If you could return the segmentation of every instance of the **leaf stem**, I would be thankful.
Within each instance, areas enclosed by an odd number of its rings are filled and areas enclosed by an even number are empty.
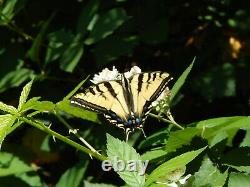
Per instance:
[[[70,133],[73,133],[81,142],[85,144],[85,146],[89,148],[90,150],[99,154],[96,149],[93,148],[95,147],[93,147],[83,138],[77,133],[76,129],[75,129],[72,127],[71,126],[66,120],[55,112],[55,114],[58,119],[62,124],[66,126],[66,128],[68,128]]]
[[[72,146],[81,151],[91,155],[92,156],[99,160],[104,161],[102,160],[107,160],[107,157],[106,157],[102,155],[97,152],[91,150],[73,141],[58,133],[52,130],[48,127],[41,123],[37,121],[31,120],[25,117],[18,117],[18,119],[23,121],[27,123],[28,124],[32,125],[32,126],[41,130],[49,134],[66,143]]]
[[[172,116],[173,115],[167,117],[170,117],[171,120],[166,119],[158,115],[151,113],[149,113],[149,117],[150,116],[154,118],[156,118],[164,122],[166,122],[174,125],[178,128],[183,130],[185,128],[183,127],[177,123],[175,121]]]

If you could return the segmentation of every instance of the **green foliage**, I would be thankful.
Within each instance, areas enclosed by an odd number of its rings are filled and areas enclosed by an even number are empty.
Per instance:
[[[61,177],[56,185],[56,187],[67,187],[69,186],[74,187],[78,187],[80,185],[85,172],[88,164],[88,162],[84,163],[81,162],[77,164],[72,168],[68,169]]]
[[[149,186],[152,182],[156,181],[161,177],[165,175],[166,175],[166,173],[173,171],[179,168],[181,168],[188,164],[190,162],[202,152],[206,148],[202,148],[195,151],[191,151],[180,155],[166,162],[159,166],[153,171],[151,173],[148,177],[147,182],[146,180],[145,186]]]
[[[220,172],[213,164],[209,158],[205,158],[203,161],[201,166],[199,170],[195,175],[194,186],[212,186],[210,187],[223,186],[225,183],[227,178],[228,172],[229,171],[226,171],[223,173]]]
[[[176,95],[179,91],[185,82],[187,77],[189,74],[191,70],[196,59],[195,57],[192,62],[188,67],[182,74],[175,83],[172,89],[171,88],[171,93],[170,100],[172,101],[175,97]]]
[[[250,28],[249,2],[242,3],[230,1],[184,1],[172,2],[163,0],[155,1],[131,1],[121,0],[103,1],[99,0],[71,1],[52,1],[0,0],[0,146],[0,186],[87,186],[123,186],[143,186],[158,187],[170,185],[187,186],[249,186],[250,162],[250,138],[249,97],[250,93],[249,74],[250,70],[249,59],[249,42],[248,35]],[[113,125],[109,125],[96,113],[70,105],[70,98],[77,92],[89,86],[88,77],[98,73],[102,69],[115,67],[121,72],[129,70],[132,65],[140,66],[142,72],[161,71],[168,72],[174,79],[169,84],[171,95],[167,103],[167,111],[157,115],[156,110],[148,116],[159,119],[147,119],[143,128],[148,138],[142,138],[141,131],[134,132],[129,138],[129,142],[124,142],[124,132]],[[123,161],[136,160],[150,161],[145,174],[141,175],[136,171],[130,172],[102,171],[101,161],[109,159],[113,162],[116,155]],[[184,184],[180,184],[188,175],[192,175]],[[40,133],[33,133],[32,127]],[[191,64],[189,59],[193,59]]]
[[[111,161],[112,165],[116,164],[114,160],[118,157],[119,160],[123,160],[126,164],[127,163],[132,160],[135,161],[141,161],[140,155],[138,154],[134,148],[130,146],[126,143],[115,138],[108,134],[107,135],[107,151],[108,159]],[[135,187],[142,187],[145,181],[145,175],[140,175],[138,171],[140,171],[143,169],[141,164],[137,164],[137,171],[119,171],[117,172],[122,179],[130,186]]]

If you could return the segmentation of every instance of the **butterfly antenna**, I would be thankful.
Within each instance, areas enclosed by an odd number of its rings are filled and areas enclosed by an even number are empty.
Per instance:
[[[141,130],[145,139],[146,139],[147,136],[146,135],[142,127]]]

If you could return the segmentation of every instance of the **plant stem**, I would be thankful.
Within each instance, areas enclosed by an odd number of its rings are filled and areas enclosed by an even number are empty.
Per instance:
[[[91,155],[92,156],[99,160],[103,161],[108,159],[106,157],[102,155],[97,152],[91,150],[73,141],[58,133],[52,130],[43,124],[37,121],[31,120],[25,117],[18,117],[18,119],[23,121],[33,126],[34,127],[39,129],[49,134],[66,143],[74,147],[79,150]]]
[[[184,128],[173,120],[173,118],[170,119],[172,120],[169,120],[155,114],[149,113],[149,117],[150,116],[154,118],[156,118],[164,122],[166,122],[174,125],[180,129],[182,129],[183,131]]]
[[[99,154],[88,142],[77,133],[76,129],[72,128],[70,124],[62,117],[59,115],[58,116],[56,112],[55,114],[59,121],[61,121],[62,124],[66,126],[69,130],[69,132],[73,133],[81,142],[85,144],[85,146],[87,146],[90,150]]]

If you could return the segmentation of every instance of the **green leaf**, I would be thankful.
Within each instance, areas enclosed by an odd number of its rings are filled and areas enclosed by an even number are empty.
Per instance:
[[[215,66],[211,66],[211,68],[204,69],[204,71],[198,76],[196,78],[192,83],[192,88],[194,91],[198,91],[200,95],[207,99],[209,101],[210,101],[215,98],[219,98],[230,97],[236,96],[236,70],[234,65],[230,63],[225,63]]]
[[[83,45],[80,40],[81,39],[81,35],[79,33],[78,36],[77,34],[69,45],[68,43],[68,48],[66,49],[62,55],[60,62],[60,68],[65,71],[68,72],[73,72],[76,66],[79,62],[84,52],[84,48]]]
[[[96,59],[98,63],[98,65],[105,65],[110,62],[115,60],[122,55],[130,56],[133,52],[134,47],[139,43],[138,37],[136,36],[127,36],[125,37],[123,36],[112,35],[108,37],[97,43],[93,51]]]
[[[146,180],[145,186],[149,186],[152,183],[158,180],[159,178],[164,176],[165,174],[175,170],[179,168],[183,168],[185,166],[201,153],[201,152],[205,150],[206,147],[193,151],[191,151],[180,155],[166,162],[159,166],[154,170],[152,172],[148,177],[147,182]]]
[[[4,115],[0,115],[0,148],[2,144],[2,143],[7,135],[10,133],[11,129],[11,127],[14,123],[16,119],[15,116],[9,115],[11,114],[8,114]]]
[[[8,89],[13,87],[17,87],[21,85],[24,82],[29,79],[34,75],[33,71],[32,71],[29,69],[24,68],[20,68],[18,67],[17,69],[8,73],[3,77],[0,80],[0,92],[3,92]]]
[[[250,129],[248,129],[247,131],[246,129],[246,134],[243,140],[240,145],[240,147],[246,147],[244,146],[250,147]]]
[[[115,187],[115,186],[110,184],[96,183],[89,183],[88,181],[84,181],[84,187]]]
[[[87,168],[88,162],[87,160],[85,163],[81,162],[77,164],[73,167],[67,170],[60,178],[57,184],[56,183],[56,187],[78,187],[80,184],[83,178],[85,172]]]
[[[133,147],[132,147],[123,141],[121,141],[115,138],[108,134],[107,135],[107,155],[113,166],[114,169],[115,167],[117,159],[118,160],[122,160],[125,164],[132,160],[137,162],[136,171],[130,171],[129,172],[127,168],[125,170],[121,171],[117,171],[117,172],[122,179],[130,186],[134,187],[138,187],[143,186],[143,185],[145,181],[145,175],[141,175],[140,171],[143,171],[142,160],[140,156]],[[128,166],[126,164],[125,166],[126,168]]]
[[[167,152],[165,150],[161,149],[158,149],[154,150],[148,151],[141,156],[142,159],[145,160],[152,160],[158,158],[167,154]]]
[[[182,74],[178,79],[171,90],[171,91],[170,101],[174,101],[173,100],[183,85],[185,83],[186,79],[190,72],[196,59],[196,57],[195,57],[192,62],[188,67]]]
[[[214,136],[215,136],[219,133],[224,132],[226,132],[228,136],[229,139],[232,139],[236,132],[240,129],[246,129],[250,127],[250,117],[246,116],[235,116],[233,117],[225,117],[210,119],[202,121],[196,123],[196,128],[201,129],[202,129],[202,137],[207,139],[210,143]]]
[[[1,21],[0,19],[0,24],[6,24],[11,21],[12,17],[13,18],[15,14],[15,8],[17,1],[18,0],[13,0],[9,1],[5,1],[3,5],[0,5],[3,7],[0,7],[0,15]]]
[[[15,114],[18,112],[16,108],[10,105],[8,105],[0,101],[0,110],[2,110],[3,111],[14,115]]]
[[[89,37],[85,40],[85,44],[90,45],[95,43],[99,41],[100,40],[105,38],[111,34],[128,19],[128,15],[127,17],[125,10],[121,8],[115,8],[111,10],[110,10],[99,18],[95,24],[92,31],[91,32]]]
[[[231,173],[229,177],[228,187],[245,187],[249,186],[250,182],[250,175],[247,175],[239,173]]]
[[[140,149],[144,149],[149,147],[162,145],[165,144],[165,143],[169,136],[169,132],[168,129],[164,129],[160,131],[155,133],[152,135],[148,136],[145,140],[141,141],[141,142],[138,147]]]
[[[201,166],[198,172],[195,173],[194,187],[195,186],[209,186],[214,187],[223,186],[226,181],[228,173],[226,170],[224,173],[220,173],[220,172],[214,165],[209,158],[205,158],[203,161]]]
[[[47,48],[45,60],[45,65],[47,65],[53,61],[57,60],[62,57],[62,55],[74,38],[74,35],[70,32],[62,29],[55,32],[49,34],[48,37],[49,43],[49,47]]]
[[[64,100],[59,102],[56,104],[56,109],[60,110],[77,117],[81,118],[85,120],[91,121],[97,123],[101,123],[98,118],[98,116],[96,112],[94,112],[86,110],[85,109],[70,105],[70,101],[68,100]]]
[[[27,53],[27,56],[31,58],[31,60],[36,61],[34,62],[39,62],[40,58],[40,52],[43,40],[44,40],[46,32],[47,32],[48,28],[49,25],[54,17],[54,14],[52,14],[42,25],[41,29],[33,42],[32,46],[31,47]]]
[[[28,96],[30,92],[33,81],[32,79],[30,82],[25,85],[21,93],[19,100],[18,110],[20,111],[22,107],[27,100]]]
[[[68,93],[66,97],[64,97],[64,100],[68,100],[69,99],[77,92],[86,81],[89,77],[88,75],[87,77],[78,84],[69,94]]]
[[[53,111],[55,108],[55,104],[50,101],[39,101],[40,97],[36,97],[32,98],[25,103],[22,108],[22,112],[25,112],[32,109],[35,110],[42,112],[53,112]]]
[[[9,153],[4,152],[0,152],[0,174],[1,177],[11,175],[33,171],[33,169],[24,162],[17,157]],[[6,163],[7,162],[2,162],[2,160],[1,158],[5,158],[7,157],[12,158]],[[6,161],[6,159],[3,160]]]
[[[193,137],[200,134],[201,132],[201,130],[195,128],[191,128],[192,127],[188,128],[183,129],[185,130],[172,131],[169,136],[168,140],[166,142],[165,151],[169,152],[173,152],[177,150],[176,149],[180,148],[184,145],[188,145],[190,144]]]
[[[81,33],[82,36],[84,36],[87,31],[88,26],[96,13],[98,9],[100,4],[100,0],[92,0],[88,2],[86,6],[83,7],[79,17],[78,19],[77,28],[77,33]]]
[[[19,173],[15,174],[15,178],[16,177],[27,183],[30,186],[38,187],[43,185],[42,184],[40,177],[36,174],[38,173],[32,172],[33,173],[29,172],[25,172],[27,173]]]

